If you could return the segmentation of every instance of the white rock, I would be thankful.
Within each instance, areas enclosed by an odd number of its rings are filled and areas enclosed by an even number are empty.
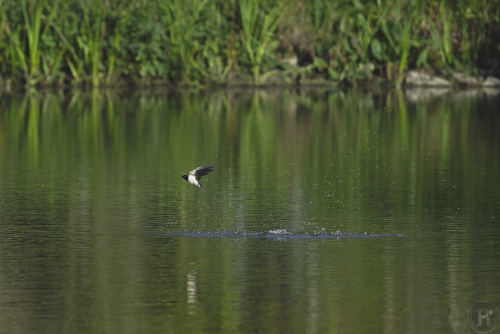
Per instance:
[[[488,76],[484,82],[483,80],[482,86],[489,87],[493,87],[500,86],[500,79],[497,78],[492,76]]]
[[[458,72],[454,72],[452,76],[455,82],[456,82],[461,85],[473,86],[477,86],[479,83],[479,82],[478,78],[466,75],[466,74]]]
[[[298,67],[298,57],[294,56],[292,57],[280,59],[283,64],[287,64],[295,68]]]
[[[447,80],[439,77],[431,76],[427,74],[414,71],[409,71],[406,76],[406,84],[410,86],[416,86],[439,87],[444,87],[451,86],[451,83]]]

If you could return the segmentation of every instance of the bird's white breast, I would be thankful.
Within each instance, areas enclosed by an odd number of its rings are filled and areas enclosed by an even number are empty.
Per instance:
[[[188,182],[194,185],[198,185],[198,181],[197,181],[195,176],[191,175],[189,175],[188,178]]]

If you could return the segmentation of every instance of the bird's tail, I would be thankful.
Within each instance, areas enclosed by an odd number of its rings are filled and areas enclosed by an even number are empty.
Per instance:
[[[201,183],[198,183],[198,187],[203,190],[205,190],[203,186],[202,187]]]

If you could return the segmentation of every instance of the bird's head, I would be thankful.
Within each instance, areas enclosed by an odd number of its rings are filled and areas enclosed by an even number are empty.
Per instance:
[[[183,177],[187,182],[188,178],[188,175],[182,175],[182,179]]]

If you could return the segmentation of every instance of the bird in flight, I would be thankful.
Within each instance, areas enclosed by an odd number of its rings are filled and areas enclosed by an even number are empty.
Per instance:
[[[203,165],[205,166],[200,166],[195,169],[190,171],[187,175],[182,175],[183,178],[191,184],[196,186],[200,188],[200,189],[204,189],[199,182],[202,176],[206,175],[207,174],[212,171],[214,167],[211,165]]]

